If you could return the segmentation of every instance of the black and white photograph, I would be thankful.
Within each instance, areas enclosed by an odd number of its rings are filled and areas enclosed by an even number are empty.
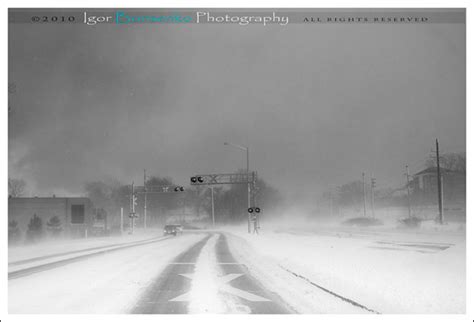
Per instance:
[[[5,257],[6,317],[27,314],[25,321],[44,314],[118,314],[122,315],[167,314],[259,314],[465,315],[468,310],[467,257],[473,254],[467,245],[466,128],[466,8],[210,8],[193,6],[186,8],[78,8],[8,8],[8,16],[8,136],[8,199],[5,193]]]

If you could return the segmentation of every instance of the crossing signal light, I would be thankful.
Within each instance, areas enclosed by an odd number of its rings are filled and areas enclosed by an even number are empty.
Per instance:
[[[180,186],[176,187],[174,189],[175,192],[183,192],[184,191],[184,187]]]
[[[262,210],[258,207],[252,207],[248,208],[248,213],[250,214],[255,212],[256,213],[260,213],[261,211]]]
[[[374,188],[375,188],[376,184],[376,179],[375,178],[371,178],[371,187]]]
[[[191,177],[191,182],[194,183],[202,183],[204,182],[204,178],[200,176],[193,176],[195,177]]]

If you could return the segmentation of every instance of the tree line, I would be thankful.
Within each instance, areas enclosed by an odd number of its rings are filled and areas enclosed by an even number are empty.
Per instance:
[[[177,221],[191,218],[196,221],[209,221],[211,212],[211,192],[209,186],[188,186],[181,192],[173,192],[171,188],[169,193],[147,193],[146,199],[147,211],[147,225],[161,225],[171,219]],[[128,217],[130,206],[131,185],[122,183],[117,180],[96,180],[85,183],[84,188],[87,197],[91,199],[95,207],[104,211],[111,225],[117,227],[120,219],[119,215],[122,207],[124,213],[124,217]],[[214,207],[217,223],[236,223],[247,219],[247,186],[243,184],[235,184],[231,185],[214,185]],[[278,206],[284,199],[277,189],[271,186],[262,179],[257,180],[258,193],[256,197],[259,207],[270,210]],[[177,186],[171,178],[155,175],[147,177],[146,186],[168,186],[173,187]],[[143,215],[145,194],[141,193],[137,195],[137,204],[136,211],[139,215],[140,221]]]

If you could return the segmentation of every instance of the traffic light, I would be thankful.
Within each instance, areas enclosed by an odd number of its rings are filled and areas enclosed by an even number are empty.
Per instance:
[[[193,176],[195,177],[191,177],[191,183],[202,183],[204,182],[204,178],[200,176]]]
[[[174,188],[174,191],[177,192],[183,192],[184,191],[184,187],[180,186],[178,186]]]
[[[371,187],[374,188],[375,188],[376,184],[376,179],[375,178],[371,178]]]

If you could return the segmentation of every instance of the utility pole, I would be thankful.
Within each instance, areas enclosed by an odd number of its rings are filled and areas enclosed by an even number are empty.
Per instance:
[[[184,195],[183,200],[183,207],[182,222],[186,221],[185,220],[186,214],[186,199]]]
[[[372,217],[375,218],[374,203],[374,197],[375,183],[375,179],[373,176],[371,179],[371,203]]]
[[[330,191],[329,194],[330,210],[330,215],[332,218],[333,214],[333,204],[332,191]]]
[[[134,232],[135,218],[135,200],[134,187],[134,183],[132,180],[131,203],[131,215],[130,213],[131,221],[131,234],[135,233]]]
[[[121,207],[120,214],[120,229],[122,235],[123,233],[123,207]]]
[[[215,228],[215,220],[214,203],[214,187],[212,186],[210,187],[211,191],[211,206],[212,216],[212,220],[213,228]]]
[[[362,176],[363,190],[363,194],[364,210],[364,218],[366,215],[366,199],[365,178],[365,174],[363,171]]]
[[[146,169],[144,169],[144,229],[148,228],[147,227],[147,196],[146,179]]]
[[[407,189],[407,195],[408,213],[408,217],[411,218],[411,209],[410,198],[409,181],[409,169],[408,165],[406,165],[406,169]]]
[[[439,218],[439,223],[443,225],[443,202],[442,179],[440,167],[439,148],[438,139],[436,139],[436,149],[437,169],[437,178],[438,194],[438,198]]]

